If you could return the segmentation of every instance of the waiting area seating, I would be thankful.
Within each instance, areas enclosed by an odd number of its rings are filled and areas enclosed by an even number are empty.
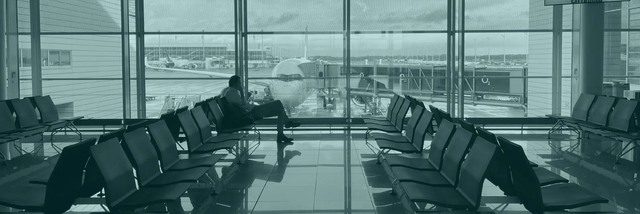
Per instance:
[[[35,173],[18,185],[2,186],[3,191],[0,195],[0,205],[36,212],[55,213],[63,213],[75,204],[104,204],[111,211],[131,211],[148,206],[175,202],[196,183],[202,183],[214,189],[214,193],[219,193],[223,187],[223,180],[215,174],[210,173],[215,164],[230,154],[235,156],[234,163],[240,163],[243,156],[249,156],[237,147],[238,142],[246,137],[246,133],[229,133],[213,136],[210,122],[201,106],[197,106],[192,109],[185,108],[169,113],[156,122],[144,121],[104,134],[97,138],[92,138],[62,148],[59,157],[52,167]],[[14,123],[5,123],[1,126],[3,139],[16,139],[37,135],[73,124],[63,120],[41,123],[29,99],[42,101],[40,97],[0,101],[0,117],[9,121],[14,121],[13,114],[17,115]],[[180,123],[178,127],[182,129],[190,155],[187,159],[180,159],[178,147],[181,137],[175,137],[168,123],[169,118]],[[227,153],[217,154],[224,149]]]
[[[623,145],[622,149],[617,153],[615,162],[617,163],[620,158],[635,148],[640,147],[639,120],[638,113],[640,109],[640,101],[636,100],[630,100],[623,98],[596,95],[583,93],[579,97],[573,109],[571,116],[546,115],[557,120],[556,124],[547,132],[550,139],[553,132],[568,129],[578,134],[578,138],[590,133],[618,141]],[[606,151],[613,151],[619,144],[615,143]]]
[[[561,211],[599,203],[608,203],[606,199],[575,184],[570,184],[568,180],[528,160],[523,150],[519,145],[464,120],[451,121],[445,112],[432,108],[441,115],[438,128],[431,142],[428,156],[422,155],[422,151],[395,149],[389,149],[383,145],[406,145],[417,139],[417,144],[422,144],[425,136],[413,138],[405,136],[405,142],[396,136],[397,142],[386,140],[377,140],[382,152],[393,150],[400,153],[380,152],[378,159],[392,183],[392,190],[412,213],[427,211],[421,208],[424,203],[454,210],[476,211],[481,204],[483,183],[485,179],[502,189],[505,198],[515,199],[531,212],[538,213],[549,211]],[[423,119],[425,114],[436,116],[436,114],[423,109],[417,105],[407,127],[407,134],[425,133],[428,126],[414,126],[415,120],[420,121],[419,116],[421,110]],[[375,135],[381,139],[385,137],[389,138],[394,135]],[[379,142],[385,142],[382,146]]]
[[[0,101],[0,118],[3,122],[0,126],[0,143],[7,143],[34,136],[40,135],[42,140],[45,132],[50,132],[50,144],[58,153],[62,150],[53,143],[53,136],[60,132],[69,130],[74,132],[79,135],[81,141],[83,137],[75,125],[74,122],[83,118],[82,116],[67,118],[59,118],[58,111],[50,96],[35,96],[33,97],[26,97],[22,99],[15,99]],[[28,152],[24,150],[20,147],[14,144],[14,148],[23,154]],[[6,154],[0,153],[0,154],[6,164]],[[41,147],[34,149],[34,152],[39,150]]]

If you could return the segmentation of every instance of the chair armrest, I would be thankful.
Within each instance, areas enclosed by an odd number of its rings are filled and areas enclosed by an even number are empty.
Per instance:
[[[81,119],[85,118],[83,117],[85,116],[76,116],[78,117],[65,118],[61,118],[61,120],[70,121],[75,121]]]

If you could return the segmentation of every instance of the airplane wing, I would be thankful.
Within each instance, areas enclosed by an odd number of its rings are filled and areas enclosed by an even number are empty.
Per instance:
[[[168,68],[159,67],[150,65],[148,62],[146,56],[145,58],[145,66],[148,68],[167,71],[181,72],[197,74],[204,75],[212,77],[228,78],[234,75],[234,74],[223,73],[207,71],[190,70],[186,69]]]

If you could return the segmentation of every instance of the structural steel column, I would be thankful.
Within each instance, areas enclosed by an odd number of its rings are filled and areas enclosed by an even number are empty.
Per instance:
[[[465,25],[465,18],[459,18],[459,29],[458,38],[459,40],[458,67],[457,71],[459,72],[458,75],[458,112],[457,117],[464,118],[464,96],[465,76],[464,71],[465,73],[465,35],[464,31]],[[465,0],[459,0],[459,17],[465,17]],[[455,55],[453,61],[455,64]]]
[[[20,59],[19,48],[18,27],[17,0],[7,0],[6,11],[6,23],[7,45],[6,49],[7,57],[7,67],[8,81],[6,98],[9,99],[19,98],[20,96],[19,66]]]
[[[6,59],[5,34],[5,21],[7,20],[5,10],[5,2],[0,2],[0,59]],[[0,60],[0,100],[5,100],[6,98],[7,85],[6,80],[7,80],[6,67],[6,60]]]
[[[551,93],[552,100],[551,105],[552,103],[551,113],[554,115],[560,115],[562,108],[561,101],[562,93],[562,23],[562,17],[563,5],[554,5],[553,9],[552,48],[552,95]]]
[[[346,79],[346,88],[350,90],[346,90],[346,100],[351,100],[350,88],[351,90],[351,79],[350,52],[351,48],[350,43],[351,39],[350,36],[351,32],[350,31],[350,0],[344,0],[344,6],[343,11],[344,9],[343,24],[343,35],[344,40],[343,49],[344,50],[343,54],[344,64],[343,68],[345,69]],[[351,111],[351,102],[347,101],[346,104],[346,113],[345,115],[347,119],[347,124],[349,128],[352,122]],[[377,83],[374,83],[374,86],[377,86]],[[378,92],[374,90],[374,94]]]
[[[604,4],[584,4],[580,6],[581,8],[581,12],[580,16],[581,20],[580,33],[580,40],[579,44],[581,48],[579,53],[580,57],[580,93],[602,94],[603,72],[604,30]]]
[[[145,58],[145,48],[144,25],[144,1],[135,1],[135,22],[136,30],[135,34],[136,40],[136,68],[137,76],[136,74],[137,96],[137,104],[138,118],[146,119],[146,73]]]
[[[31,44],[31,65],[32,87],[32,96],[38,96],[42,95],[43,88],[42,81],[42,66],[41,49],[40,10],[40,0],[30,0],[30,10]]]
[[[127,119],[131,118],[131,103],[130,64],[130,52],[129,29],[129,0],[121,0],[121,42],[122,54],[121,58],[122,62],[122,77],[123,113],[123,119]]]
[[[455,68],[455,27],[455,8],[455,1],[447,1],[447,12],[448,16],[447,21],[447,43],[446,50],[447,48],[446,59],[446,68],[445,75],[446,79],[445,88],[446,92],[447,110],[445,110],[455,117],[455,108],[454,91],[453,89],[455,81],[453,75]]]

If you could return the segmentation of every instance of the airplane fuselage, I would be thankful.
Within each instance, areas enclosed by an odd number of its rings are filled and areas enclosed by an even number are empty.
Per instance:
[[[309,97],[314,88],[314,84],[316,80],[311,77],[315,77],[317,72],[315,62],[305,59],[287,59],[277,64],[272,71],[272,77],[274,78],[269,85],[273,98],[281,101],[286,108],[292,108],[300,105]]]

